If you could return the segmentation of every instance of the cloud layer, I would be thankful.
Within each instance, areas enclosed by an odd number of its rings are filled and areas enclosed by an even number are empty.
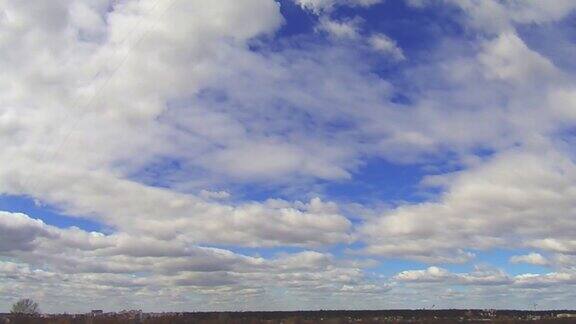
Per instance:
[[[430,25],[417,32],[432,34],[433,40],[375,23],[370,13],[380,13],[389,2],[373,0],[252,0],[0,1],[0,194],[6,202],[14,197],[35,201],[37,214],[0,210],[0,308],[25,295],[39,299],[47,311],[85,311],[78,303],[112,309],[142,307],[151,310],[234,309],[367,308],[422,307],[439,300],[447,307],[521,307],[537,294],[545,307],[569,306],[575,281],[576,225],[576,168],[573,151],[576,91],[572,69],[553,53],[574,51],[563,25],[575,8],[573,1],[514,1],[406,0],[401,12],[424,20]],[[419,199],[382,197],[353,191],[367,181],[373,189],[389,184],[367,171],[374,163],[380,168],[391,165],[425,175],[408,189]],[[65,226],[44,216],[48,210],[73,221],[89,219],[102,227],[98,231]],[[506,266],[485,266],[478,256],[496,251],[509,253]],[[297,34],[287,10],[296,10],[313,25]],[[553,33],[564,42],[551,46],[538,38]],[[400,259],[415,262],[413,270],[389,266]],[[348,187],[343,200],[330,186]],[[454,263],[469,267],[471,271],[453,271]],[[532,267],[533,272],[513,270],[521,266]],[[436,19],[451,23],[447,29]]]

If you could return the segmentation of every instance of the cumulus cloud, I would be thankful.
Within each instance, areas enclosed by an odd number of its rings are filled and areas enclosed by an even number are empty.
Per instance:
[[[150,1],[132,1],[117,3],[109,9],[105,2],[88,5],[58,2],[46,7],[47,15],[37,20],[35,7],[10,1],[3,8],[6,18],[3,22],[4,36],[0,42],[0,47],[8,51],[0,64],[7,67],[4,81],[13,84],[0,94],[2,105],[1,121],[11,137],[2,137],[5,157],[10,160],[0,172],[2,193],[16,195],[32,195],[73,215],[89,215],[118,230],[145,233],[161,237],[186,235],[191,241],[251,245],[275,245],[286,238],[297,245],[315,245],[348,240],[349,222],[336,212],[322,213],[312,221],[304,209],[285,204],[252,203],[241,206],[219,204],[205,194],[187,195],[169,190],[150,187],[125,178],[165,156],[190,164],[189,157],[178,156],[180,151],[195,157],[192,167],[201,167],[241,179],[277,176],[293,172],[314,173],[327,178],[346,177],[347,172],[319,155],[310,156],[307,149],[295,144],[263,139],[260,143],[234,135],[215,146],[223,149],[203,152],[203,145],[196,145],[197,151],[183,149],[206,135],[187,136],[172,121],[183,115],[194,116],[192,111],[180,111],[181,115],[167,115],[167,101],[195,95],[203,86],[208,86],[220,72],[218,61],[226,56],[250,52],[244,47],[251,39],[273,33],[283,22],[277,2],[265,0],[251,0],[242,4],[223,0],[206,5],[202,2],[175,1],[171,6],[157,5]],[[203,123],[223,123],[220,128],[229,132],[234,122],[205,110],[201,117]],[[46,53],[41,55],[22,56],[15,52],[15,47],[26,53]],[[216,124],[206,131],[218,137]],[[260,233],[267,238],[253,240]],[[197,133],[202,131],[190,123]],[[24,93],[36,93],[33,98]]]
[[[540,274],[527,274],[519,275],[515,277],[515,284],[519,286],[528,287],[541,287],[572,284],[576,283],[576,278],[575,274],[571,273],[562,273],[552,272],[554,273]]]
[[[462,285],[501,285],[513,283],[510,277],[501,271],[489,269],[490,270],[477,269],[473,272],[469,273],[453,273],[445,269],[433,266],[423,270],[410,270],[401,272],[394,277],[397,280],[402,282],[421,283],[448,283]]]
[[[195,109],[177,104],[179,100],[192,97],[226,76],[220,64],[231,57],[260,59],[246,47],[252,39],[270,36],[283,22],[277,2],[265,0],[251,0],[241,4],[234,1],[203,2],[175,1],[169,6],[152,1],[127,1],[110,5],[108,1],[74,4],[64,1],[45,3],[3,1],[0,46],[5,55],[0,60],[4,73],[0,83],[6,86],[0,94],[0,127],[4,164],[0,173],[2,194],[28,195],[59,208],[63,213],[95,219],[111,229],[112,234],[89,233],[76,228],[60,229],[23,214],[0,213],[0,253],[22,263],[3,264],[2,272],[10,278],[0,289],[13,299],[39,280],[48,310],[53,296],[83,297],[88,305],[98,302],[117,308],[97,296],[120,296],[125,292],[146,294],[149,289],[159,288],[161,295],[176,287],[203,287],[204,292],[261,294],[263,285],[272,285],[282,278],[260,281],[263,274],[287,267],[289,262],[242,256],[223,249],[200,247],[199,243],[256,246],[288,245],[312,247],[351,241],[351,222],[341,215],[335,204],[315,198],[306,202],[279,200],[260,202],[221,202],[230,194],[205,190],[197,195],[154,187],[129,179],[132,174],[166,156],[186,161],[202,152],[206,159],[196,158],[192,165],[243,179],[273,176],[297,170],[330,178],[347,177],[347,171],[331,163],[347,153],[327,148],[326,155],[308,155],[313,148],[271,139],[249,137],[258,128],[247,129],[237,118],[216,110],[203,109],[201,100],[187,99],[187,103],[196,107],[206,128],[195,127],[193,120]],[[341,272],[356,276],[357,282],[345,281],[348,287],[364,284],[361,270],[338,265],[329,268],[293,269],[294,276],[308,276],[307,285],[325,285]],[[206,151],[201,140],[218,139],[221,150]],[[176,121],[187,121],[196,134],[182,132]],[[183,290],[163,298],[178,300],[189,292]],[[194,142],[200,151],[182,150]],[[238,134],[233,125],[241,125]]]
[[[522,1],[509,0],[501,1],[492,0],[486,1],[462,0],[446,0],[442,2],[458,7],[464,11],[467,22],[470,26],[490,32],[498,32],[513,29],[515,24],[539,24],[557,21],[569,15],[576,7],[572,1],[566,0],[554,0],[544,3],[536,0]],[[434,5],[435,1],[425,0],[407,0],[408,4],[417,7],[421,7],[429,5]]]
[[[369,37],[369,42],[371,46],[374,50],[382,53],[389,56],[394,60],[400,61],[405,59],[404,53],[401,48],[397,45],[395,41],[383,34],[376,34]]]
[[[327,11],[331,11],[338,6],[355,6],[368,7],[378,3],[383,0],[295,0],[295,2],[303,8],[311,11],[317,14]]]
[[[356,39],[360,37],[359,24],[362,22],[358,18],[350,20],[345,21],[341,21],[333,20],[326,16],[322,16],[319,20],[318,26],[315,28],[319,31],[324,32],[333,37],[337,39]]]
[[[478,287],[485,286],[504,286],[510,289],[515,289],[519,292],[524,288],[532,289],[540,287],[561,287],[568,284],[573,284],[575,279],[574,273],[570,272],[554,272],[539,274],[535,274],[527,273],[514,276],[511,276],[500,270],[490,269],[476,269],[475,271],[467,273],[454,273],[442,268],[434,267],[430,267],[424,270],[412,270],[404,271],[396,275],[394,279],[401,283],[416,285],[432,285],[445,284],[465,286],[474,286]]]
[[[446,270],[441,268],[435,267],[430,267],[424,270],[410,270],[404,271],[400,273],[395,276],[396,279],[401,281],[416,282],[431,282],[442,281],[449,277],[450,273]]]
[[[494,40],[485,44],[485,51],[480,54],[479,59],[480,63],[484,64],[486,73],[489,78],[499,79],[511,81],[516,84],[521,83],[529,83],[541,82],[545,79],[552,80],[556,80],[560,78],[560,73],[549,60],[537,53],[530,50],[522,40],[514,33],[507,32],[500,35]],[[517,57],[522,57],[522,60],[518,60]]]
[[[524,263],[536,265],[548,265],[549,261],[542,255],[538,253],[529,253],[531,254],[521,255],[517,255],[513,256],[510,258],[510,262],[515,263]]]
[[[33,220],[21,214],[14,214],[2,212],[0,219],[0,230],[1,238],[0,251],[7,252],[19,250],[27,250],[33,248],[34,245],[37,238],[50,235],[43,222],[38,220]]]
[[[576,227],[571,224],[571,207],[575,201],[571,195],[571,176],[575,167],[572,161],[557,150],[528,152],[517,150],[498,155],[486,163],[459,173],[449,181],[445,194],[436,202],[427,202],[415,205],[402,206],[391,212],[367,224],[362,231],[369,237],[366,241],[373,242],[365,249],[369,253],[387,255],[395,255],[402,254],[419,259],[458,255],[462,249],[481,250],[498,246],[537,247],[545,250],[570,253],[571,234]],[[551,223],[551,218],[559,221]]]
[[[0,261],[0,278],[4,278],[2,289],[7,285],[24,290],[40,281],[45,295],[38,298],[49,307],[54,306],[46,295],[58,295],[65,291],[73,295],[83,292],[81,298],[86,301],[101,294],[113,294],[123,291],[145,296],[153,289],[159,290],[190,287],[207,294],[222,288],[231,289],[239,293],[247,289],[260,290],[265,287],[276,287],[296,290],[307,289],[316,286],[337,291],[343,290],[352,293],[367,293],[370,285],[375,291],[377,286],[366,277],[361,269],[351,264],[337,261],[333,256],[311,251],[279,256],[273,259],[245,256],[222,249],[202,247],[190,244],[180,238],[161,240],[139,235],[89,233],[76,228],[62,229],[51,226],[22,214],[2,213],[0,231],[26,235],[27,241],[12,241],[12,245],[2,243],[1,256],[17,256],[21,262]],[[187,289],[174,294],[173,299],[179,294],[187,294]],[[359,292],[353,291],[357,285]],[[14,297],[19,292],[14,290]],[[14,235],[6,238],[14,239]],[[322,208],[317,205],[313,208]]]

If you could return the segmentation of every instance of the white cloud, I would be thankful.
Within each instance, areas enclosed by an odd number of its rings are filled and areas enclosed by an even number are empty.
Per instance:
[[[490,269],[486,270],[478,269],[468,273],[454,273],[442,268],[434,267],[430,267],[424,270],[410,270],[399,273],[393,278],[399,283],[410,284],[412,288],[424,285],[435,285],[444,284],[476,287],[495,286],[503,286],[509,289],[514,289],[516,294],[520,294],[524,288],[531,289],[545,287],[562,287],[566,285],[574,285],[576,282],[574,273],[570,272],[554,272],[542,274],[531,274],[529,273],[511,276],[502,271]]]
[[[514,33],[504,33],[499,35],[496,39],[485,44],[484,52],[480,54],[479,59],[480,63],[484,64],[486,68],[485,70],[488,77],[492,78],[512,81],[517,84],[528,83],[541,83],[548,80],[556,80],[560,78],[560,73],[549,60],[537,53],[530,50],[518,36]],[[517,59],[522,56],[522,60]]]
[[[390,57],[394,60],[399,61],[406,60],[402,49],[398,46],[394,40],[383,34],[374,34],[369,38],[369,42],[371,46],[374,50],[382,53]]]
[[[567,0],[553,0],[544,2],[536,0],[521,1],[509,0],[500,1],[494,0],[481,1],[467,0],[446,0],[442,2],[460,7],[464,12],[470,26],[491,32],[498,32],[513,29],[515,24],[540,24],[557,21],[569,15],[576,7],[573,1]],[[427,0],[407,0],[408,3],[416,7],[438,4],[438,2]]]
[[[445,192],[438,201],[402,206],[365,225],[361,231],[370,243],[365,250],[369,253],[384,255],[403,255],[421,260],[444,258],[461,254],[463,250],[482,250],[500,246],[515,247],[535,247],[556,252],[572,253],[571,234],[576,228],[571,216],[576,199],[570,194],[574,188],[571,184],[575,175],[576,165],[566,156],[553,150],[539,150],[531,152],[517,150],[499,154],[486,163],[459,173],[449,181]]]
[[[519,275],[515,277],[515,284],[519,286],[526,287],[542,287],[560,285],[572,285],[576,283],[576,275],[572,273],[555,273],[539,274],[525,274]]]
[[[452,275],[446,270],[441,268],[435,267],[430,267],[424,270],[410,270],[404,271],[396,275],[395,279],[402,281],[413,282],[434,282],[443,281]]]
[[[50,236],[50,232],[46,228],[43,222],[37,220],[33,220],[21,214],[13,214],[2,212],[0,219],[0,251],[7,252],[21,250],[28,250],[33,248],[36,243],[36,238],[44,236]]]
[[[284,244],[284,237],[299,247],[348,241],[349,221],[337,213],[308,214],[304,203],[300,209],[289,202],[277,207],[267,203],[252,203],[235,206],[130,181],[125,178],[161,157],[186,160],[182,163],[243,179],[279,177],[292,172],[311,173],[327,178],[348,177],[348,172],[330,160],[341,160],[338,149],[325,148],[326,154],[307,154],[312,149],[287,142],[237,136],[230,126],[237,122],[226,115],[207,110],[197,117],[209,127],[195,136],[181,132],[177,125],[162,121],[169,119],[190,121],[191,111],[180,111],[181,115],[169,115],[167,101],[192,96],[220,75],[220,61],[237,54],[236,63],[251,55],[245,46],[252,38],[273,33],[283,22],[277,2],[266,0],[251,0],[243,3],[221,0],[209,4],[199,1],[176,1],[170,6],[155,6],[153,1],[132,1],[117,3],[110,9],[105,2],[88,5],[55,2],[45,11],[52,14],[37,20],[35,7],[8,0],[3,8],[7,19],[0,45],[8,53],[0,62],[6,68],[0,83],[7,84],[0,96],[0,129],[11,136],[0,139],[4,148],[2,156],[7,162],[0,171],[2,193],[17,195],[30,194],[39,200],[59,207],[69,214],[92,217],[117,230],[163,237],[187,236],[190,241],[249,245],[254,246]],[[207,136],[227,136],[206,152]],[[192,122],[185,127],[201,129]]]
[[[381,2],[383,0],[295,0],[295,2],[303,8],[311,11],[317,14],[319,14],[325,11],[330,11],[338,6],[355,6],[368,7]]]
[[[510,262],[515,263],[524,263],[536,265],[547,265],[550,263],[549,262],[545,257],[538,253],[529,253],[531,254],[521,255],[517,255],[513,256],[510,258]]]
[[[433,266],[423,270],[412,270],[404,271],[396,275],[394,279],[401,282],[416,283],[443,283],[463,285],[476,285],[480,286],[485,285],[503,285],[512,283],[512,281],[506,274],[501,271],[495,270],[487,270],[477,269],[473,272],[469,273],[453,273],[445,269]]]
[[[229,192],[223,191],[214,192],[212,191],[203,190],[200,192],[200,196],[205,199],[227,199],[231,197],[231,195]]]
[[[322,16],[319,20],[318,26],[315,28],[319,31],[325,32],[332,37],[339,39],[356,39],[360,37],[359,25],[362,20],[356,19],[341,21],[333,20],[326,16]]]

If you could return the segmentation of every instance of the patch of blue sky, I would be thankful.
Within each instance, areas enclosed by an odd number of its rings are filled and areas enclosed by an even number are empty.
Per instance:
[[[423,177],[427,174],[420,165],[400,164],[395,164],[382,159],[378,159],[374,158],[369,160],[353,174],[353,178],[348,181],[326,181],[322,183],[326,195],[332,199],[344,202],[364,203],[371,204],[375,202],[379,202],[389,204],[395,204],[409,202],[421,202],[425,196],[418,190],[419,184]]]
[[[489,250],[467,250],[476,256],[466,263],[438,263],[433,265],[444,268],[453,273],[469,273],[474,271],[477,269],[496,269],[504,271],[508,275],[512,276],[529,273],[536,274],[544,274],[550,272],[550,267],[523,263],[511,263],[510,260],[513,256],[523,255],[531,253],[532,251],[524,249],[493,249]],[[419,269],[424,269],[430,266],[430,264],[420,264]],[[402,263],[402,260],[394,260],[394,262],[386,264],[390,264]]]
[[[225,249],[238,254],[255,257],[260,257],[268,259],[272,259],[279,256],[298,253],[306,251],[311,249],[300,247],[292,247],[288,246],[280,247],[242,247],[231,245],[211,245],[211,247]]]
[[[276,35],[277,38],[289,37],[298,35],[307,34],[315,30],[316,16],[302,9],[301,7],[291,0],[282,0],[278,2],[281,4],[280,9],[285,20],[285,22],[279,31]]]
[[[186,193],[199,194],[202,190],[206,190],[215,192],[224,191],[231,193],[230,203],[254,202],[261,202],[271,199],[284,199],[289,200],[295,198],[306,198],[303,196],[296,196],[285,188],[277,183],[271,182],[250,182],[248,183],[236,182],[232,179],[226,182],[222,182],[215,178],[213,182],[205,182],[198,179],[205,179],[210,176],[207,172],[200,167],[194,166],[188,166],[182,161],[178,159],[167,157],[159,157],[151,163],[133,173],[129,174],[127,178],[133,181],[149,186],[159,188],[164,188]]]
[[[507,250],[503,249],[491,249],[493,250],[481,251],[475,251],[476,257],[474,264],[486,264],[506,271],[511,276],[529,273],[536,274],[543,274],[551,272],[550,268],[546,266],[537,265],[522,263],[510,263],[510,257],[528,254],[535,251],[524,249],[511,249]]]
[[[453,152],[446,152],[441,156],[425,158],[425,162],[417,163],[396,163],[380,158],[372,158],[365,160],[364,164],[354,171],[350,180],[336,181],[325,181],[321,182],[325,195],[330,198],[341,202],[356,203],[365,203],[370,205],[376,202],[384,203],[391,206],[409,203],[418,203],[435,199],[444,192],[442,188],[422,186],[421,182],[426,176],[443,174],[456,172],[464,170],[464,166],[458,162],[458,156]],[[489,148],[476,148],[469,153],[479,158],[489,160],[496,152]]]
[[[369,8],[361,7],[351,7],[341,6],[328,14],[334,19],[341,20],[351,19],[358,17],[362,20],[360,31],[363,36],[369,36],[375,33],[383,33],[393,39],[410,59],[406,61],[411,64],[416,62],[429,61],[431,52],[445,39],[471,39],[475,36],[468,34],[458,19],[459,15],[454,13],[459,9],[448,6],[428,6],[420,8],[408,7],[405,1],[385,1]],[[290,1],[281,0],[281,9],[286,21],[281,30],[277,35],[277,39],[284,39],[296,36],[310,36],[314,34],[315,27],[319,18]],[[402,66],[402,64],[395,64],[395,66]]]
[[[295,199],[303,199],[305,196],[294,195],[294,193],[290,191],[285,191],[284,188],[277,186],[279,185],[262,183],[258,185],[250,184],[243,184],[229,185],[228,188],[231,192],[233,200],[238,203],[244,201],[263,202],[269,199],[282,199],[286,200]]]
[[[554,136],[555,144],[559,147],[563,148],[567,153],[572,152],[573,154],[571,155],[574,160],[576,157],[574,154],[574,146],[573,146],[576,141],[576,126],[568,126],[562,130],[555,133]]]
[[[356,7],[342,7],[333,14],[335,18],[340,19],[357,16],[362,17],[364,29],[372,33],[377,32],[383,33],[395,40],[405,53],[425,53],[438,44],[440,38],[458,38],[466,35],[465,30],[458,20],[459,15],[455,13],[456,7],[444,6],[408,7],[405,1],[384,1],[368,8]]]
[[[446,7],[414,8],[408,8],[403,1],[386,1],[369,9],[358,7],[350,8],[342,7],[332,13],[335,18],[362,16],[366,32],[382,32],[396,40],[401,48],[411,56],[421,52],[425,58],[438,42],[438,35],[457,38],[464,35],[460,25],[453,17]],[[388,201],[420,201],[419,193],[410,192],[423,176],[420,166],[408,165],[395,165],[382,161],[370,161],[355,174],[352,181],[323,183],[326,189],[327,196],[350,201],[381,199]],[[314,27],[317,19],[316,15],[302,9],[291,1],[281,1],[281,9],[286,21],[281,30],[277,35],[278,39],[290,38],[298,35],[306,35],[307,39],[302,43],[309,45],[313,39],[322,41],[318,35],[314,35]],[[192,170],[183,170],[178,160],[160,159],[130,177],[149,185],[161,187],[172,187],[175,179]],[[262,201],[272,197],[281,198],[291,196],[275,185],[257,185],[251,184],[244,186],[234,186],[233,191],[238,191],[246,200]],[[223,104],[227,101],[225,94],[212,91],[203,91],[197,99]],[[409,91],[399,91],[392,96],[392,101],[400,105],[410,105],[412,101]],[[383,78],[395,80],[402,83],[390,69],[377,71]],[[322,125],[328,129],[341,130],[350,126],[334,121],[328,121],[329,125]],[[320,121],[300,116],[304,128],[311,127]],[[188,99],[181,102],[175,102],[174,107],[189,104]],[[291,42],[290,46],[295,46],[299,42]],[[290,110],[288,106],[281,110]],[[220,188],[210,188],[215,190]]]
[[[351,179],[335,181],[331,180],[318,180],[316,184],[306,183],[302,184],[301,190],[294,190],[295,186],[285,187],[281,183],[265,182],[244,184],[240,183],[217,184],[204,189],[215,191],[225,190],[231,192],[233,200],[261,202],[272,198],[290,200],[294,199],[307,200],[310,192],[306,190],[312,188],[325,199],[344,203],[359,203],[371,205],[375,203],[384,204],[392,206],[401,204],[422,202],[438,196],[442,192],[436,188],[427,188],[419,185],[424,176],[431,174],[436,174],[458,170],[456,166],[449,167],[444,164],[399,164],[376,158],[371,158],[353,172]],[[129,178],[144,184],[156,187],[173,189],[180,183],[191,181],[201,175],[195,176],[190,168],[184,168],[179,160],[167,158],[160,158],[133,174]],[[481,156],[490,154],[480,152]],[[197,172],[202,172],[197,167]]]
[[[318,195],[323,199],[340,203],[356,203],[370,206],[375,205],[382,205],[393,206],[402,204],[423,202],[439,195],[441,191],[436,188],[426,188],[419,186],[420,182],[425,175],[430,174],[422,165],[410,164],[397,164],[381,159],[374,158],[369,160],[363,165],[354,171],[351,179],[343,180],[318,180],[314,183],[302,183],[302,186],[293,186],[285,187],[280,184],[269,183],[231,184],[227,189],[231,191],[233,199],[239,199],[239,201],[256,201],[260,202],[273,198],[289,200],[295,199],[305,201],[312,196]]]
[[[576,14],[572,13],[562,20],[555,22],[543,24],[525,24],[517,26],[517,31],[519,35],[530,49],[534,50],[553,62],[555,66],[559,67],[566,72],[572,72],[576,71],[576,62],[572,59],[576,54],[576,24],[574,24]]]
[[[18,196],[4,195],[0,195],[0,211],[4,211],[14,213],[20,213],[25,214],[32,218],[41,220],[45,223],[60,228],[64,228],[77,227],[86,231],[108,232],[111,230],[105,226],[105,225],[90,219],[79,217],[72,217],[64,214],[60,211],[56,207],[39,203],[30,198]]]
[[[152,162],[126,177],[129,179],[149,186],[160,188],[172,188],[177,179],[181,180],[181,176],[183,173],[182,161],[173,158],[165,157],[158,157]],[[191,176],[189,173],[187,177]]]
[[[484,251],[469,251],[474,253],[476,257],[465,263],[442,263],[430,264],[416,261],[397,258],[375,258],[381,264],[369,270],[386,277],[391,277],[405,270],[422,270],[434,265],[445,269],[453,273],[469,273],[479,269],[496,269],[504,271],[507,275],[514,276],[528,273],[535,274],[545,274],[552,271],[549,267],[545,266],[521,263],[511,263],[510,258],[514,256],[527,254],[532,252],[524,249],[517,249],[511,250],[496,249]]]
[[[410,260],[395,258],[376,258],[374,259],[380,261],[378,265],[370,270],[375,273],[388,278],[392,277],[403,271],[409,270],[413,270],[424,269],[428,268],[430,265],[421,262]]]

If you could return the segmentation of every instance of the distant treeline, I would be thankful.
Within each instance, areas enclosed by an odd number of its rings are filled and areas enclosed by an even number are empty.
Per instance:
[[[143,313],[136,315],[117,314],[89,315],[56,315],[30,316],[0,315],[0,324],[110,324],[123,323],[146,324],[175,324],[188,323],[201,324],[220,323],[241,324],[272,323],[295,324],[322,323],[402,323],[406,322],[417,323],[476,323],[488,321],[494,323],[576,323],[576,318],[558,318],[570,314],[576,314],[574,311],[525,311],[503,310],[496,311],[486,310],[388,310],[384,311],[311,311],[289,312],[207,312],[164,314]]]

